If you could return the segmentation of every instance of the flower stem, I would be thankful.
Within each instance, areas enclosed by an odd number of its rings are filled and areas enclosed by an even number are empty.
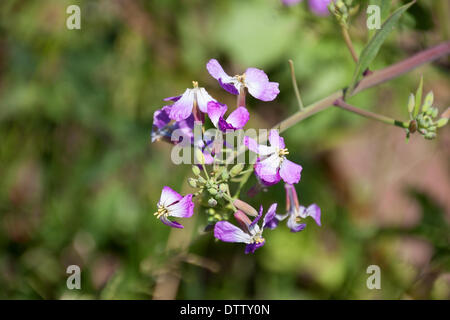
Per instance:
[[[296,96],[300,111],[304,109],[304,105],[301,98],[300,92],[298,87],[296,78],[295,73],[294,64],[292,60],[290,59],[287,61],[289,62],[291,75],[294,91]]]
[[[341,24],[341,30],[346,44],[350,52],[355,63],[358,63],[358,56],[353,46],[350,36],[348,32],[348,28],[345,26]]]
[[[397,126],[403,128],[408,128],[409,124],[409,123],[404,122],[396,120],[392,118],[382,115],[377,114],[369,111],[358,108],[347,103],[342,99],[339,99],[334,102],[334,106],[338,107],[342,109],[346,110],[364,117],[382,122],[391,125]]]

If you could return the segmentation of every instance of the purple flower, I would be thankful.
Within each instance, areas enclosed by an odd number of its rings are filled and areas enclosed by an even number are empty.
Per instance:
[[[285,148],[284,139],[280,137],[277,130],[272,129],[269,134],[269,141],[271,146],[258,145],[256,141],[248,136],[244,137],[244,144],[252,151],[259,155],[259,157],[255,165],[255,172],[265,185],[269,186],[278,183],[282,179],[287,183],[294,184],[299,182],[301,175],[302,167],[299,165],[286,159],[286,155],[289,154],[288,149]]]
[[[221,131],[242,129],[249,120],[249,113],[245,107],[239,107],[235,110],[228,116],[226,120],[223,117],[227,110],[227,106],[218,102],[210,101],[208,104],[207,109],[208,115],[215,127],[220,129]]]
[[[165,186],[162,191],[160,199],[157,206],[158,208],[154,215],[159,219],[165,224],[171,227],[178,228],[183,228],[182,225],[174,221],[169,221],[168,216],[188,218],[192,216],[194,212],[194,204],[192,200],[192,194],[189,194],[183,197],[169,187]]]
[[[246,243],[245,254],[254,253],[256,249],[260,248],[265,244],[265,240],[262,236],[263,231],[269,221],[273,220],[276,214],[277,203],[273,203],[264,217],[263,223],[261,227],[257,224],[262,216],[263,208],[261,205],[258,216],[252,221],[241,211],[237,210],[234,215],[236,219],[240,224],[241,228],[235,226],[227,221],[220,221],[215,224],[214,233],[215,238],[225,242],[231,242]]]
[[[270,82],[264,71],[256,68],[248,68],[243,75],[238,75],[233,77],[228,75],[216,59],[211,59],[206,66],[208,71],[219,83],[225,90],[233,94],[237,95],[245,88],[247,88],[250,94],[257,99],[264,101],[271,101],[275,99],[279,92],[279,84],[275,82]]]
[[[169,115],[170,119],[174,120],[179,121],[186,119],[193,114],[194,104],[201,112],[206,113],[207,111],[207,106],[208,102],[213,101],[217,101],[211,97],[205,89],[201,87],[199,87],[197,82],[193,81],[193,89],[187,89],[181,96],[171,97],[164,99],[166,101],[172,101],[176,102],[171,106],[171,109]]]
[[[310,9],[314,14],[315,14],[319,16],[325,16],[329,15],[329,12],[328,7],[329,3],[333,1],[334,0],[310,0],[308,1]],[[287,6],[292,6],[298,3],[304,1],[302,0],[281,0],[282,3]]]
[[[293,232],[298,232],[302,230],[306,227],[306,223],[300,223],[300,219],[304,219],[307,217],[312,217],[317,225],[321,226],[321,209],[315,204],[313,204],[308,207],[300,206],[299,203],[297,194],[294,186],[290,184],[285,184],[286,194],[286,214],[282,215],[276,215],[272,220],[267,223],[267,228],[274,229],[278,224],[278,222],[283,220],[289,217],[287,223],[288,228]]]
[[[166,140],[171,143],[178,143],[182,139],[193,139],[194,118],[193,115],[189,116],[187,119],[176,122],[171,123],[171,120],[169,116],[172,106],[168,105],[170,106],[165,106],[160,109],[155,111],[153,117],[153,125],[152,129],[151,138],[152,142],[162,139]],[[171,141],[172,133],[176,130],[181,130],[182,136],[179,141]]]

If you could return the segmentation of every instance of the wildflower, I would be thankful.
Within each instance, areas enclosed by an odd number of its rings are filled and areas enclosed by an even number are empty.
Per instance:
[[[228,116],[226,120],[223,117],[227,110],[227,106],[218,102],[210,101],[207,107],[207,111],[208,115],[215,127],[221,130],[221,131],[242,129],[249,120],[249,113],[245,107],[239,107],[235,110]]]
[[[246,243],[245,254],[254,253],[256,249],[260,248],[265,244],[265,240],[262,236],[263,231],[268,221],[270,221],[275,217],[276,213],[277,204],[273,203],[264,217],[263,223],[261,227],[257,224],[262,216],[263,211],[263,207],[261,206],[258,216],[252,221],[241,211],[237,210],[234,215],[241,227],[240,228],[226,221],[220,221],[215,224],[214,233],[215,238],[225,242],[231,242]]]
[[[189,194],[183,197],[169,187],[165,186],[162,191],[160,199],[157,206],[158,210],[154,214],[156,218],[160,219],[163,223],[171,227],[178,228],[183,228],[183,226],[177,222],[168,220],[168,216],[188,218],[192,216],[194,211],[194,204],[192,200],[192,194]]]
[[[269,134],[269,141],[271,146],[258,145],[256,141],[248,136],[244,137],[244,144],[252,151],[256,153],[260,156],[255,165],[255,173],[262,181],[266,186],[276,184],[282,179],[287,183],[292,184],[297,184],[300,180],[302,167],[294,162],[287,160],[286,155],[290,154],[285,146],[284,139],[280,137],[277,130],[272,129]]]
[[[205,89],[201,87],[198,87],[198,82],[193,81],[193,89],[187,89],[181,96],[171,97],[164,99],[166,101],[174,101],[169,114],[170,119],[174,120],[179,121],[186,119],[193,114],[196,120],[201,120],[202,116],[200,112],[207,113],[207,106],[208,102],[213,101],[217,101],[211,97]]]
[[[168,105],[170,106],[165,106],[160,109],[155,111],[153,117],[153,125],[152,129],[151,138],[152,142],[162,139],[164,139],[172,143],[179,143],[184,138],[192,140],[193,138],[194,118],[191,114],[187,119],[180,121],[171,123],[171,120],[169,116],[172,106]],[[172,133],[176,130],[181,130],[182,136],[178,141],[171,141]]]
[[[267,223],[267,228],[274,229],[278,225],[279,221],[282,221],[288,217],[287,225],[291,232],[298,232],[302,230],[306,227],[306,223],[300,223],[300,220],[305,218],[309,216],[313,218],[317,225],[321,226],[321,210],[315,203],[307,207],[308,208],[299,205],[298,197],[294,186],[290,184],[285,184],[286,196],[286,210],[287,212],[283,215],[276,215],[272,220]]]
[[[214,77],[225,90],[233,94],[238,95],[246,88],[253,97],[263,101],[271,101],[275,99],[279,92],[279,84],[275,82],[270,82],[266,73],[262,70],[255,68],[248,68],[243,75],[237,75],[233,77],[226,74],[222,67],[216,59],[211,59],[207,64],[207,69],[211,76]]]

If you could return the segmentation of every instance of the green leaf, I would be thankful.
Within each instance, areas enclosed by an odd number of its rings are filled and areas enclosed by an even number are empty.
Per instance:
[[[419,114],[420,108],[422,102],[423,88],[423,77],[422,75],[419,86],[416,93],[416,98],[414,112],[413,117],[415,118]]]
[[[404,12],[410,8],[417,0],[414,0],[409,3],[400,7],[391,14],[386,20],[381,27],[371,39],[367,45],[363,50],[361,54],[355,71],[353,77],[351,84],[349,87],[348,93],[352,93],[355,88],[360,77],[374,59],[378,53],[382,45],[392,31],[398,21]]]

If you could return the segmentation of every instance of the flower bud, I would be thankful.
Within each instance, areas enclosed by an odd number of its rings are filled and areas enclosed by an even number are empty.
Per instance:
[[[239,210],[237,210],[234,214],[234,216],[237,221],[243,230],[244,230],[248,231],[251,223],[251,221],[247,216],[246,214]]]
[[[448,118],[442,118],[438,120],[436,124],[437,127],[440,128],[444,127],[446,124],[447,126],[447,124],[449,120]]]
[[[230,171],[230,176],[233,177],[238,176],[236,175],[240,174],[244,167],[244,164],[240,163],[232,167],[232,169]]]
[[[208,188],[208,192],[212,195],[216,195],[218,191],[216,190],[218,189],[212,188]]]
[[[196,163],[198,163],[202,165],[206,164],[205,163],[205,159],[203,154],[201,150],[202,149],[196,148],[195,147],[194,155]]]
[[[427,112],[432,105],[434,100],[434,95],[432,91],[430,91],[427,95],[425,99],[424,103],[422,107],[422,112]]]
[[[408,111],[411,115],[413,113],[415,105],[415,100],[414,95],[412,92],[409,97],[408,106]]]
[[[211,207],[215,207],[217,204],[217,200],[213,199],[215,198],[210,198],[208,201],[208,205]]]
[[[189,178],[188,181],[188,183],[191,187],[196,188],[197,188],[197,180],[193,178]]]
[[[199,176],[200,174],[200,168],[199,170],[198,166],[194,165],[193,167],[192,165],[192,171],[195,176]]]
[[[229,179],[229,175],[227,171],[228,170],[224,170],[222,173],[222,178],[223,180],[227,180]]]
[[[258,216],[258,213],[256,209],[255,209],[247,203],[239,199],[235,199],[237,200],[234,200],[233,204],[237,209],[241,210],[250,216]]]
[[[222,192],[227,192],[228,189],[228,185],[224,183],[223,183],[219,185],[219,190]]]
[[[429,132],[424,135],[425,139],[431,140],[435,138],[436,137],[436,133],[432,132]]]

